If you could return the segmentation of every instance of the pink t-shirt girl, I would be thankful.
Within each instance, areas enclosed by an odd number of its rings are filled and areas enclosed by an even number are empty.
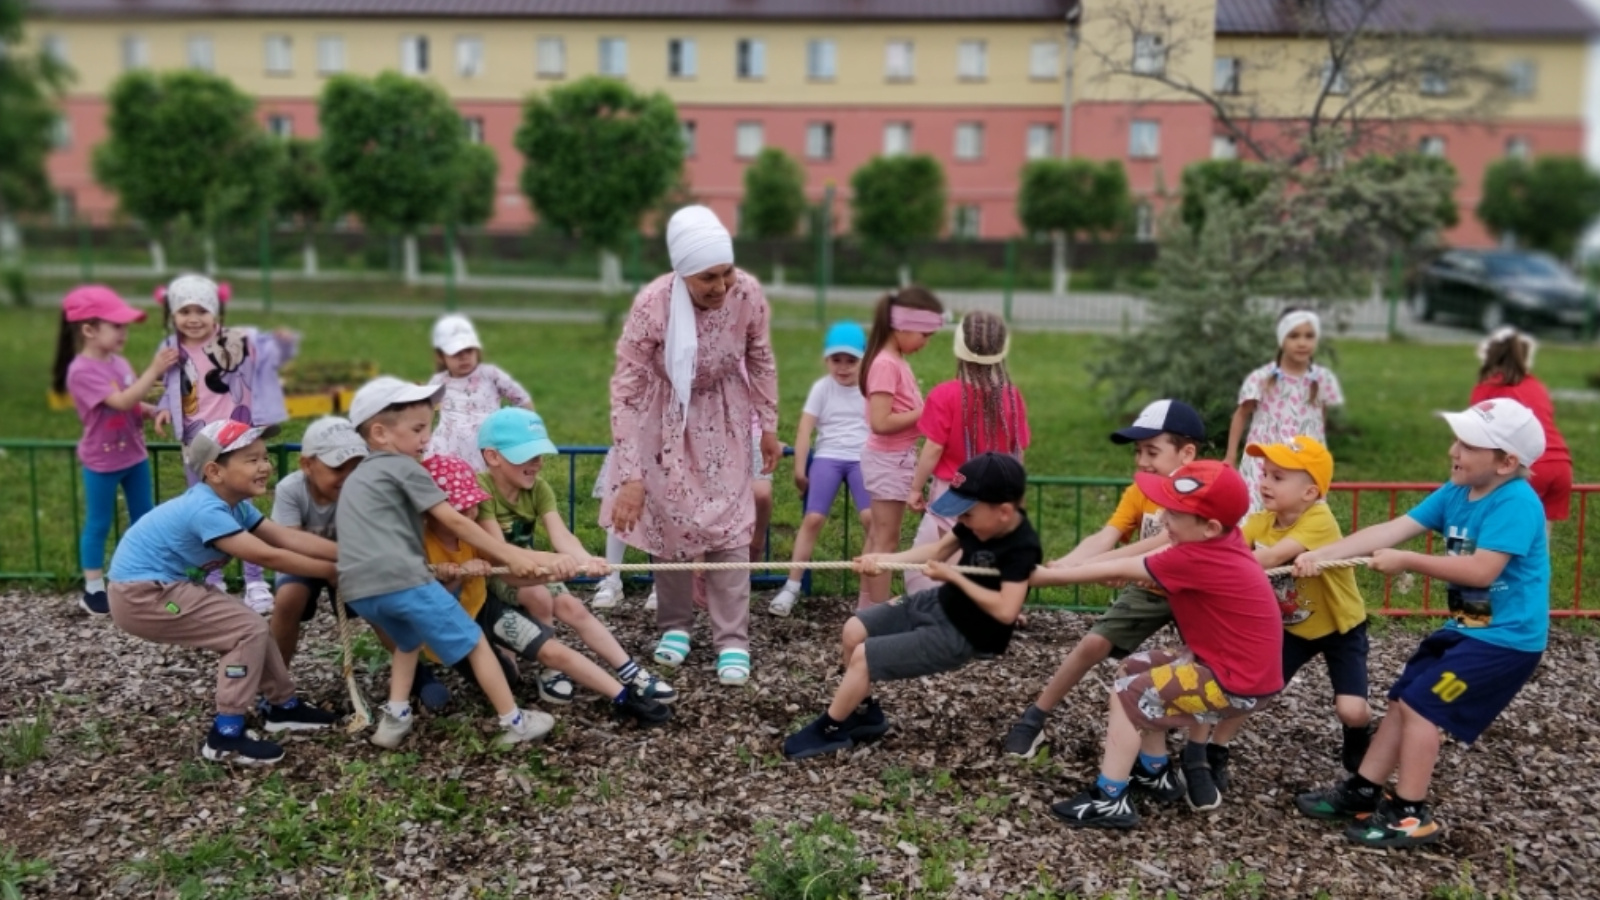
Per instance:
[[[962,383],[956,379],[938,385],[929,392],[923,413],[918,423],[919,432],[931,441],[942,446],[943,450],[932,476],[948,483],[968,457],[969,438],[973,454],[988,452],[1009,453],[1026,449],[1031,441],[1026,408],[1021,393],[1014,384],[1004,388],[1001,410],[1004,435],[1016,435],[1016,447],[989,445],[994,436],[982,434],[982,414],[977,407],[978,397],[966,397],[965,422],[963,416]]]
[[[890,414],[896,414],[922,408],[922,395],[912,368],[904,358],[881,353],[875,357],[866,379],[867,394],[887,393],[892,395]],[[902,452],[914,447],[919,436],[918,428],[913,426],[889,435],[878,434],[870,430],[870,413],[866,413],[869,418],[869,431],[864,450],[891,453]]]
[[[147,453],[143,431],[143,414],[139,405],[127,411],[117,411],[104,403],[107,398],[132,386],[137,380],[132,367],[124,357],[114,354],[100,361],[83,355],[76,356],[68,366],[66,386],[85,430],[78,446],[78,456],[85,468],[98,473],[110,473],[124,470],[145,460]]]

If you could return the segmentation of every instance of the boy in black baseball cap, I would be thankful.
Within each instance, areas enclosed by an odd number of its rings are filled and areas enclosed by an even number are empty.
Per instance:
[[[784,755],[794,760],[840,751],[888,732],[890,724],[871,692],[871,683],[925,676],[956,670],[977,656],[994,656],[1005,652],[1027,593],[1029,577],[1043,557],[1039,539],[1021,506],[1026,490],[1026,474],[1020,462],[1006,454],[984,453],[965,462],[951,481],[951,488],[932,505],[931,512],[957,521],[955,528],[938,541],[895,554],[868,554],[856,559],[855,571],[867,577],[882,574],[879,562],[927,563],[927,574],[943,585],[862,610],[845,624],[842,636],[844,677],[827,711],[784,742]],[[998,569],[999,576],[968,576],[956,573],[944,562],[959,550],[962,565]]]

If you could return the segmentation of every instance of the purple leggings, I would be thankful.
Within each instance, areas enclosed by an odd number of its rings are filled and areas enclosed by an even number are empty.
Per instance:
[[[864,485],[859,461],[816,457],[811,460],[808,473],[809,484],[804,509],[805,514],[817,513],[825,516],[829,513],[842,482],[847,485],[857,510],[864,511],[870,507],[870,498]]]

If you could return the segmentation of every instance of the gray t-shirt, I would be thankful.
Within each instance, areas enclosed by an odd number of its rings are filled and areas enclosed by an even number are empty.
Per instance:
[[[336,541],[336,526],[335,517],[337,504],[319,505],[311,498],[310,488],[302,471],[295,471],[280,481],[275,489],[273,505],[269,518],[274,522],[285,527],[300,529],[313,535]]]
[[[344,483],[337,509],[339,591],[349,602],[417,587],[435,579],[426,562],[423,539],[425,511],[448,499],[418,460],[390,452],[377,452],[366,457]]]

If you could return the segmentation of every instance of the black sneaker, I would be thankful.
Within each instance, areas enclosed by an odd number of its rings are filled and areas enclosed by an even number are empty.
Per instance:
[[[1206,747],[1206,757],[1211,770],[1212,778],[1219,790],[1225,793],[1230,789],[1231,781],[1229,766],[1230,751],[1228,746],[1208,743]]]
[[[665,724],[672,718],[672,709],[656,700],[639,695],[630,690],[622,702],[612,704],[614,716],[620,719],[632,719],[640,729],[656,728]]]
[[[1130,788],[1149,795],[1162,803],[1171,803],[1185,796],[1185,786],[1181,777],[1175,770],[1175,766],[1170,762],[1158,772],[1150,770],[1140,761],[1136,761],[1130,777]]]
[[[1350,787],[1348,779],[1325,789],[1298,795],[1294,801],[1302,814],[1312,818],[1332,820],[1353,818],[1361,814],[1374,812],[1379,804],[1379,797],[1376,791],[1369,797]]]
[[[1435,843],[1443,837],[1444,828],[1433,816],[1427,803],[1418,803],[1406,810],[1391,796],[1385,796],[1370,815],[1359,818],[1345,833],[1346,838],[1353,842],[1372,847],[1403,849]]]
[[[1222,803],[1222,795],[1209,764],[1202,762],[1185,762],[1183,768],[1188,806],[1195,811],[1207,811],[1219,808]]]
[[[1004,739],[1004,751],[1006,755],[1027,759],[1033,758],[1044,741],[1044,721],[1033,722],[1026,714],[1013,724]]]
[[[229,762],[249,766],[271,765],[284,757],[284,750],[274,742],[254,739],[247,730],[235,736],[223,735],[213,726],[201,748],[201,756],[208,761]]]
[[[290,731],[304,731],[328,729],[341,718],[336,714],[329,712],[295,698],[291,698],[285,705],[268,705],[263,715],[265,730],[271,733]]]
[[[876,701],[870,701],[850,714],[841,725],[841,729],[854,743],[863,743],[878,739],[888,732],[892,725]]]
[[[1052,815],[1071,827],[1080,827],[1118,829],[1130,829],[1136,827],[1141,819],[1132,804],[1129,791],[1124,791],[1121,796],[1114,798],[1108,796],[1096,785],[1092,785],[1074,797],[1051,805],[1050,810]]]
[[[1376,731],[1376,723],[1371,723],[1358,728],[1343,727],[1343,742],[1341,752],[1341,762],[1346,771],[1356,775],[1370,745],[1371,740]]]
[[[783,753],[789,760],[800,760],[839,752],[850,748],[854,743],[852,739],[844,730],[842,726],[824,726],[821,716],[788,738],[783,743]]]
[[[80,599],[79,605],[82,610],[91,615],[100,616],[106,616],[110,614],[109,603],[107,592],[102,590],[94,592],[84,592]]]

